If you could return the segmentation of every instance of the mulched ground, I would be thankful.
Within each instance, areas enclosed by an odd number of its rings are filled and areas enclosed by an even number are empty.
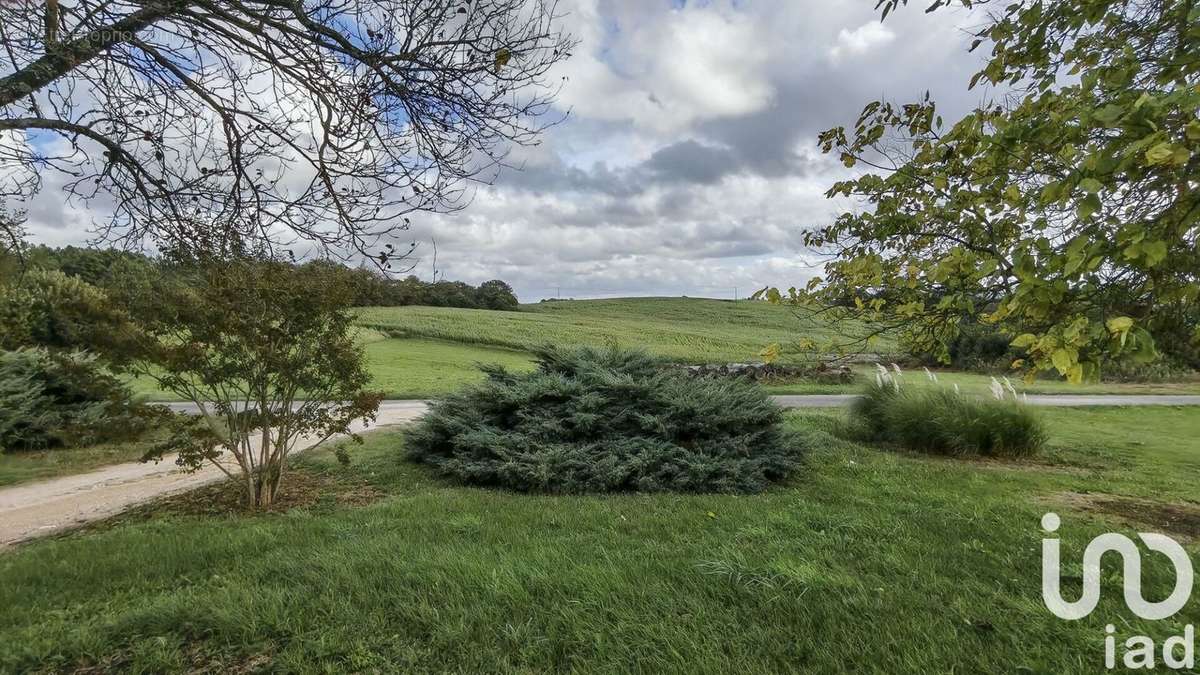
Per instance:
[[[1181,540],[1192,541],[1200,539],[1200,507],[1194,504],[1157,502],[1152,500],[1118,496],[1104,493],[1086,493],[1066,492],[1055,496],[1055,500],[1078,510],[1112,516],[1141,529],[1163,533]]]

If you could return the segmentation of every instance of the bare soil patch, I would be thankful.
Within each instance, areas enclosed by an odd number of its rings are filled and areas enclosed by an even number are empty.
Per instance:
[[[1193,541],[1200,539],[1200,506],[1186,503],[1167,503],[1138,498],[1099,493],[1063,492],[1053,496],[1052,501],[1081,511],[1114,517],[1135,527],[1163,533],[1182,540]]]
[[[246,505],[244,484],[239,481],[224,480],[178,494],[158,499],[136,506],[117,516],[96,523],[95,528],[104,529],[120,524],[167,516],[225,517],[267,513],[282,513],[301,508],[323,508],[339,506],[363,506],[381,499],[386,493],[361,478],[337,476],[305,467],[295,467],[288,470],[280,493],[270,507],[257,510],[249,509]]]

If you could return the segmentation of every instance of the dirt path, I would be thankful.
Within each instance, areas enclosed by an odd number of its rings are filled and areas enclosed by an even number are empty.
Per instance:
[[[41,481],[0,489],[0,549],[21,541],[53,533],[112,516],[131,506],[151,499],[192,489],[224,478],[224,474],[212,465],[193,473],[185,473],[175,463],[175,455],[169,455],[157,463],[132,462],[114,465],[86,473]],[[397,401],[381,404],[376,426],[399,424],[414,419],[424,412],[425,406],[420,402]],[[313,439],[298,445],[301,449],[309,447]]]

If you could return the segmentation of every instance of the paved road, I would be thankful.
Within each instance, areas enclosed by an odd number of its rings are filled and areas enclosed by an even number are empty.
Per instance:
[[[1200,405],[1200,395],[1028,395],[1028,404],[1040,406],[1073,407],[1106,406],[1181,405]],[[770,397],[784,408],[825,408],[840,407],[848,404],[857,396],[852,394],[830,394],[826,395],[778,395]],[[381,403],[381,414],[388,409],[424,412],[426,400],[389,400]],[[179,412],[196,412],[196,405],[189,403],[166,403],[171,408]]]
[[[1028,401],[1030,405],[1069,407],[1110,406],[1177,405],[1200,405],[1200,395],[1028,395]],[[781,395],[772,397],[781,407],[792,408],[822,408],[843,406],[851,402],[857,396],[853,395]]]
[[[91,472],[0,489],[0,549],[17,542],[74,527],[111,516],[135,504],[155,498],[188,490],[220,479],[224,475],[216,468],[211,466],[194,473],[185,473],[176,465],[174,456],[168,456],[158,463],[133,462],[105,467]],[[1029,403],[1041,406],[1126,406],[1149,405],[1200,405],[1200,395],[1039,395],[1029,397]],[[417,400],[394,400],[381,403],[377,426],[405,423],[425,413],[427,403]],[[782,406],[789,408],[826,408],[844,406],[853,399],[854,395],[788,395],[772,397]],[[170,407],[181,412],[195,412],[195,405],[173,402]]]

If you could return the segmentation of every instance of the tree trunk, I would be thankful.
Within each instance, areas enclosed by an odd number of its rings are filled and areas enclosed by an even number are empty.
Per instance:
[[[278,492],[281,474],[278,466],[274,464],[261,467],[254,481],[255,488],[252,506],[256,508],[264,508],[272,505]]]

